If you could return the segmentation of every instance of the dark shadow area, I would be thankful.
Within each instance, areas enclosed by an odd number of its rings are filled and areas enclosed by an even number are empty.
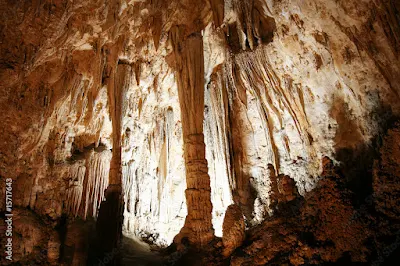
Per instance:
[[[65,253],[65,243],[67,231],[67,218],[68,218],[66,214],[63,214],[58,222],[58,223],[55,228],[58,233],[60,241],[60,258],[63,258]]]
[[[105,194],[106,200],[102,202],[99,211],[99,213],[96,225],[96,234],[93,242],[90,247],[88,259],[88,265],[107,265],[114,266],[121,265],[121,245],[122,233],[123,213],[124,205],[121,186],[115,185],[110,185],[107,189]]]
[[[238,21],[228,24],[226,29],[226,36],[227,42],[231,52],[234,54],[237,54],[244,51],[248,51],[255,48],[260,45],[265,45],[273,41],[274,34],[276,30],[276,24],[275,19],[266,15],[263,9],[263,5],[260,1],[256,1],[250,5],[250,9],[251,13],[248,14],[242,10],[237,12],[239,13]],[[244,39],[244,47],[242,47],[242,43],[240,41],[240,34]],[[250,42],[254,43],[252,48]],[[247,24],[251,21],[250,25]],[[243,4],[244,7],[247,4]]]
[[[346,187],[354,193],[353,202],[354,206],[357,207],[365,203],[365,199],[372,194],[372,171],[374,160],[380,157],[379,150],[382,144],[382,139],[385,135],[388,129],[392,127],[399,118],[394,115],[390,106],[385,106],[380,103],[378,96],[371,96],[371,101],[376,101],[376,108],[370,114],[372,121],[376,121],[379,130],[376,135],[369,143],[365,143],[362,133],[359,130],[358,122],[347,116],[350,112],[346,103],[341,99],[337,97],[336,102],[331,111],[332,116],[338,121],[339,127],[335,136],[336,146],[335,144],[336,154],[335,158],[340,162],[340,169],[346,180]]]
[[[390,245],[383,251],[382,257],[378,262],[383,263],[380,265],[385,266],[396,266],[400,264],[400,246],[398,242],[395,242]],[[383,262],[380,261],[383,260]]]

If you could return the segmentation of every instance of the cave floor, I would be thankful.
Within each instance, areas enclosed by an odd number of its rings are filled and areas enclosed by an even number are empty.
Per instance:
[[[148,244],[136,238],[132,238],[130,237],[124,236],[122,241],[121,264],[123,266],[130,266],[134,265],[137,266],[153,266],[162,265],[162,258],[158,252],[151,250]]]

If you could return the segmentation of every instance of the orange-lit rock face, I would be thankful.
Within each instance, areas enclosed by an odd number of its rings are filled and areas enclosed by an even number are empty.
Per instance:
[[[289,177],[285,175],[284,175],[280,177],[278,183],[278,190],[283,197],[282,201],[291,201],[296,198],[296,197],[298,194],[297,189],[295,185],[294,180]]]
[[[227,257],[231,255],[235,249],[241,246],[245,238],[245,224],[244,217],[241,210],[239,206],[234,204],[229,206],[228,207],[224,217],[223,228],[223,233],[222,242],[224,247],[223,256]]]
[[[13,178],[14,206],[31,209],[55,230],[63,216],[90,219],[96,216],[108,184],[122,182],[125,203],[124,230],[127,234],[150,238],[158,245],[168,245],[180,231],[194,203],[186,201],[185,190],[190,187],[187,173],[201,168],[202,178],[193,177],[197,183],[207,182],[204,213],[210,213],[215,236],[222,236],[225,211],[233,203],[240,207],[249,227],[259,224],[271,215],[283,192],[287,201],[293,200],[293,182],[302,196],[314,189],[321,173],[321,158],[328,156],[341,165],[347,179],[356,188],[364,185],[364,175],[372,176],[373,147],[391,120],[399,115],[400,80],[400,52],[399,5],[396,1],[336,1],[332,0],[280,1],[254,0],[169,1],[46,1],[37,2],[9,1],[0,3],[2,18],[0,22],[0,121],[0,179]],[[202,42],[203,51],[189,52],[186,65],[194,65],[185,73],[185,85],[178,86],[184,63],[172,53],[185,47],[174,47],[169,37],[173,27],[183,28],[184,39],[195,33]],[[197,147],[205,147],[205,158],[200,150],[185,162],[185,128],[190,128],[193,122],[196,134],[205,134]],[[204,104],[196,94],[178,95],[199,81],[203,82]],[[374,186],[381,187],[378,175],[388,180],[392,177],[384,172],[374,171]],[[42,241],[53,250],[58,240]],[[286,182],[279,183],[280,173],[291,177]],[[390,160],[385,158],[374,164],[386,166]],[[120,160],[111,161],[113,152],[119,156],[120,143]],[[49,252],[49,260],[54,261],[58,253]],[[187,165],[194,158],[198,163]],[[0,211],[6,208],[1,200]],[[379,200],[385,199],[376,191]],[[384,203],[378,206],[384,212]],[[204,227],[213,232],[209,224]]]

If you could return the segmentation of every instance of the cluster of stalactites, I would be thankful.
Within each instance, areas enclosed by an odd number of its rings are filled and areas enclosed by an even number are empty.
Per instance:
[[[107,151],[97,152],[91,151],[87,156],[85,160],[78,161],[73,164],[69,173],[69,186],[67,190],[66,207],[66,212],[75,217],[79,215],[84,219],[88,217],[97,217],[98,210],[102,201],[104,200],[104,192],[109,183],[109,175],[111,156],[111,152]]]
[[[211,7],[213,15],[214,26],[223,28],[227,37],[227,41],[233,53],[237,53],[248,49],[253,50],[259,45],[271,42],[276,26],[274,19],[266,14],[268,9],[261,1],[253,0],[246,1],[236,0],[211,0]]]

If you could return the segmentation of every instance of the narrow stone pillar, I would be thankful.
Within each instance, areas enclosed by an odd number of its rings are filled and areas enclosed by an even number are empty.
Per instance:
[[[270,180],[270,186],[271,188],[269,198],[270,196],[270,201],[269,208],[273,211],[275,211],[278,203],[279,198],[279,194],[277,177],[276,172],[273,165],[272,164],[268,164],[267,169],[268,169],[267,174]]]
[[[185,223],[178,238],[187,237],[191,244],[200,247],[206,245],[214,236],[214,230],[212,226],[212,210],[210,180],[208,173],[208,167],[205,155],[205,147],[203,131],[204,109],[204,88],[205,84],[204,75],[204,66],[203,39],[201,34],[197,32],[185,37],[183,28],[175,26],[171,29],[170,36],[174,50],[178,90],[181,112],[181,117],[184,146],[184,154],[186,170],[186,176],[187,188],[185,192],[188,212]]]
[[[131,72],[131,66],[127,64],[119,64],[115,67],[117,68],[112,78],[114,82],[110,81],[108,90],[109,94],[110,117],[111,116],[113,132],[112,137],[113,142],[112,157],[111,161],[110,170],[109,185],[122,185],[122,159],[121,154],[122,120],[123,98],[124,93],[129,85],[129,80]]]
[[[97,242],[93,256],[95,262],[107,260],[109,265],[119,265],[120,244],[122,236],[123,213],[124,207],[124,201],[122,187],[122,168],[121,145],[122,120],[123,102],[124,95],[129,86],[132,70],[130,65],[124,63],[118,64],[111,71],[110,79],[108,83],[109,103],[109,107],[113,130],[113,142],[112,157],[110,165],[109,185],[105,193],[106,201],[103,201],[100,208],[96,226],[97,236]]]

